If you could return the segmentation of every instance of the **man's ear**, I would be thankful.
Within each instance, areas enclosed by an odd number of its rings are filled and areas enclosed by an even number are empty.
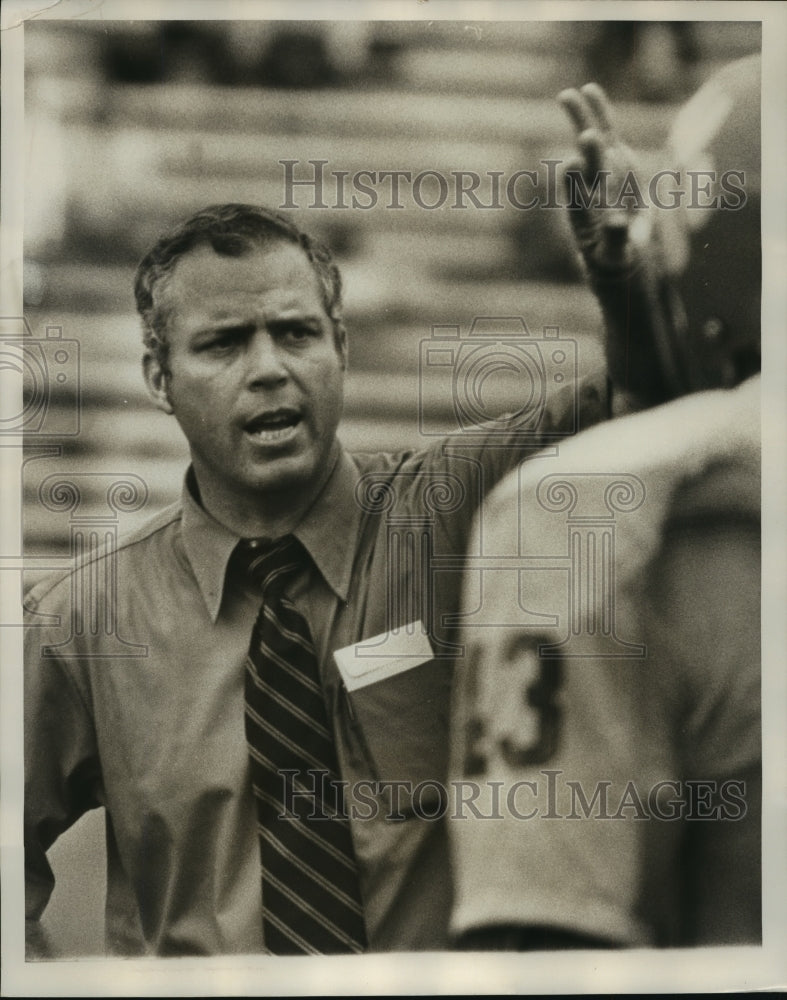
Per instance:
[[[174,412],[169,395],[169,375],[162,367],[158,358],[152,352],[146,352],[143,356],[143,373],[146,385],[150,396],[157,408],[170,415]]]

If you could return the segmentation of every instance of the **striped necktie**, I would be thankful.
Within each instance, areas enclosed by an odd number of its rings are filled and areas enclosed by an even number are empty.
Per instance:
[[[257,814],[262,866],[263,925],[266,952],[274,954],[328,954],[362,952],[367,944],[349,822],[344,814],[343,790],[330,782],[338,780],[336,753],[324,701],[316,656],[307,622],[283,592],[287,582],[308,564],[308,555],[294,536],[286,536],[266,552],[241,542],[241,555],[256,586],[262,590],[263,602],[253,630],[245,674],[246,734]]]

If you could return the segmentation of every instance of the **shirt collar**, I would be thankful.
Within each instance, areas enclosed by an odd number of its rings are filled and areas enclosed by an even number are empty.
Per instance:
[[[189,468],[184,481],[182,492],[182,533],[183,545],[211,619],[215,623],[221,604],[228,561],[239,540],[238,536],[207,513],[195,498],[197,491],[193,470]]]
[[[328,584],[342,601],[347,601],[361,513],[361,509],[355,497],[355,490],[358,480],[358,471],[350,456],[341,447],[334,468],[324,488],[293,533],[306,548]]]
[[[343,602],[347,600],[361,510],[355,499],[355,488],[358,478],[358,472],[350,456],[341,448],[334,467],[321,493],[293,533],[305,547],[329,586]],[[182,535],[184,548],[212,621],[216,621],[220,609],[229,558],[241,538],[206,512],[195,498],[197,491],[191,467],[185,477],[182,492]]]

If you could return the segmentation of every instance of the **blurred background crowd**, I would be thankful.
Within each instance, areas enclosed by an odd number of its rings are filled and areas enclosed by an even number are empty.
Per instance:
[[[253,201],[277,207],[285,202],[282,159],[306,161],[327,160],[326,170],[499,171],[505,176],[572,153],[573,135],[554,99],[559,89],[596,79],[615,101],[621,133],[646,154],[660,148],[676,106],[723,61],[760,49],[760,24],[753,22],[431,22],[93,21],[29,21],[25,28],[25,314],[36,339],[52,327],[79,348],[69,354],[67,388],[45,386],[49,417],[35,440],[60,444],[59,457],[35,457],[25,465],[25,537],[30,555],[66,555],[69,547],[69,517],[40,502],[41,483],[53,473],[135,473],[150,492],[144,508],[124,518],[124,529],[177,496],[187,455],[175,422],[152,409],[145,396],[139,365],[141,342],[131,288],[136,263],[163,229],[205,204],[222,201]],[[469,329],[476,316],[522,316],[534,337],[547,325],[577,340],[581,371],[600,361],[598,312],[576,265],[563,212],[443,206],[429,211],[408,200],[395,211],[384,197],[370,210],[298,208],[296,221],[330,243],[345,274],[350,363],[342,438],[351,449],[405,448],[418,442],[418,390],[436,422],[450,401],[419,380],[419,346],[437,323]],[[82,512],[101,514],[104,487],[85,482]],[[79,433],[59,438],[68,408],[79,407]]]

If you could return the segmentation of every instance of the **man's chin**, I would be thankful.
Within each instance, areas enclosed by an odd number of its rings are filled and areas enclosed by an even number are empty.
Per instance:
[[[307,497],[316,496],[324,483],[328,473],[327,462],[318,464],[304,456],[289,456],[272,460],[259,468],[254,479],[254,489],[263,501],[266,497],[290,499],[300,501]]]

